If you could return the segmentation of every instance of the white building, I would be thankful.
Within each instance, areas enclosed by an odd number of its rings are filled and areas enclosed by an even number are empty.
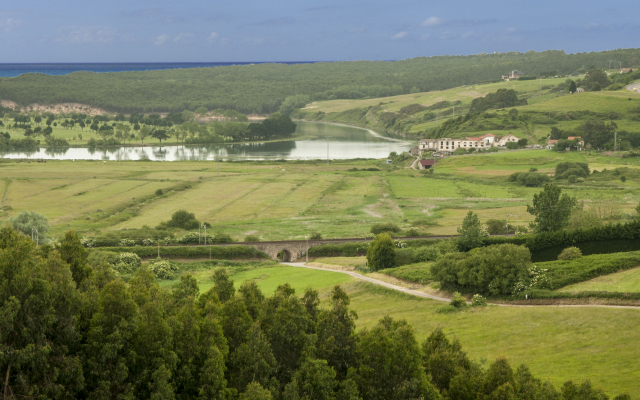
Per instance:
[[[433,139],[426,139],[420,140],[418,147],[421,154],[424,152],[440,152],[446,154],[450,154],[459,148],[463,148],[467,150],[471,148],[478,149],[487,149],[496,146],[504,146],[508,142],[516,142],[520,139],[515,136],[510,134],[502,138],[500,138],[493,134],[489,133],[478,137],[467,137],[464,139],[453,139],[449,138]]]

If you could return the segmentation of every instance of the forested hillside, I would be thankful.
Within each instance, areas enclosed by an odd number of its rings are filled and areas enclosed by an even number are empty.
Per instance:
[[[580,70],[584,72],[592,67],[604,68],[612,60],[620,61],[623,67],[640,65],[640,48],[599,52],[567,54],[563,51],[485,54],[469,56],[453,56],[423,57],[393,62],[375,61],[340,62],[293,65],[269,64],[140,72],[104,73],[78,72],[63,76],[50,76],[39,74],[27,74],[14,78],[0,78],[0,99],[14,101],[21,105],[75,102],[119,112],[160,112],[192,110],[198,107],[232,109],[246,113],[270,113],[276,111],[288,96],[299,95],[309,96],[309,100],[376,97],[446,89],[463,85],[495,80],[510,70],[519,69],[529,76],[564,74],[570,74]]]

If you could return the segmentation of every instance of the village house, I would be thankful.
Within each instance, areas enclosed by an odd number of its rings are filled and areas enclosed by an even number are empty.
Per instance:
[[[576,149],[580,151],[584,149],[585,142],[578,136],[569,136],[567,140],[574,141],[572,140],[580,139],[577,146],[576,145]],[[555,140],[552,139],[548,140],[547,149],[551,149],[555,146],[558,141],[559,140]],[[571,148],[567,148],[564,150],[571,150]]]
[[[520,139],[517,137],[511,134],[509,134],[497,140],[497,145],[500,146],[507,146],[505,145],[509,142],[518,142]]]
[[[502,75],[502,79],[506,81],[512,80],[513,79],[517,79],[525,75],[520,71],[516,70],[512,70],[508,75]]]

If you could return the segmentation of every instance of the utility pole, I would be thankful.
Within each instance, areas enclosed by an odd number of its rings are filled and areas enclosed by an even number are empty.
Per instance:
[[[199,244],[201,244],[201,230],[202,224],[200,224],[199,227]]]
[[[309,248],[308,241],[308,236],[305,236],[306,242],[306,249],[305,253],[306,259],[306,263],[308,263],[308,252]]]
[[[202,224],[204,228],[205,233],[204,240],[204,245],[206,246],[207,235],[206,232],[206,225],[204,224]]]

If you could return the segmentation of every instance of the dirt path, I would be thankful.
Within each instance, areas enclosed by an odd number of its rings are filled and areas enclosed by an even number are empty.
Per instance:
[[[355,272],[308,266],[302,262],[292,262],[288,263],[282,262],[280,264],[296,267],[306,268],[325,271],[343,273],[358,279],[394,290],[419,297],[445,302],[450,302],[451,299],[421,292],[400,286],[389,283],[373,278],[371,278]],[[618,309],[640,309],[638,306],[603,305],[594,304],[592,305],[527,305],[505,304],[491,304],[496,306],[511,307],[575,307],[573,308],[582,307],[615,308]]]
[[[411,164],[410,168],[415,169],[413,170],[417,170],[417,168],[415,167],[418,162],[420,158],[418,155],[412,164]]]

